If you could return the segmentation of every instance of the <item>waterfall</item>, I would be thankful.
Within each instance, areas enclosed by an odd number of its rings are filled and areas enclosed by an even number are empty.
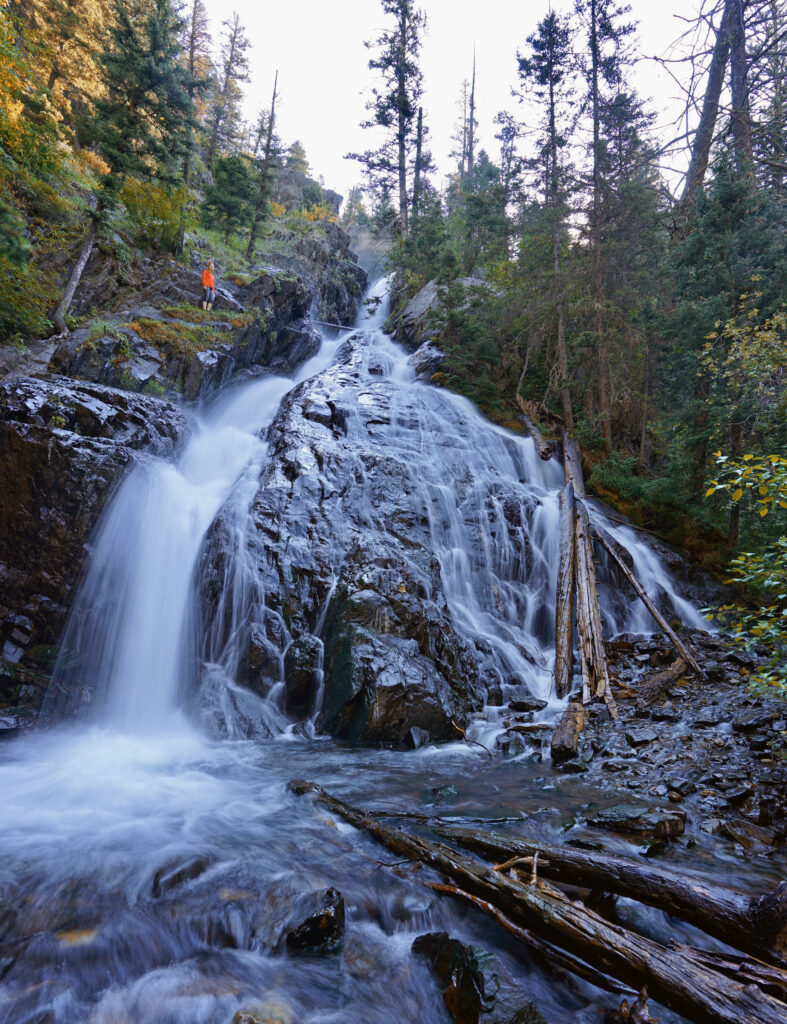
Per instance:
[[[200,657],[204,658],[202,716],[229,736],[277,734],[288,727],[280,695],[285,653],[293,637],[278,611],[268,606],[250,548],[253,531],[248,512],[268,453],[264,436],[284,397],[300,382],[321,378],[344,393],[350,413],[347,432],[397,466],[415,535],[438,560],[441,584],[456,632],[471,641],[504,694],[519,687],[548,698],[553,654],[555,571],[559,533],[557,494],[563,480],[559,461],[542,462],[532,442],[488,423],[465,398],[418,382],[406,354],[381,331],[388,311],[384,280],[373,291],[373,313],[360,320],[353,336],[327,339],[294,380],[265,376],[235,387],[203,415],[195,415],[192,435],[176,463],[145,457],[123,481],[94,539],[87,575],[70,616],[50,693],[48,708],[97,719],[131,731],[162,730],[183,703],[182,693],[194,691]],[[195,597],[195,571],[204,539],[219,511],[229,540],[219,600],[212,621],[199,622]],[[697,612],[680,597],[660,558],[627,527],[607,526],[627,549],[652,595],[694,625],[703,624]],[[264,701],[237,683],[238,665],[248,631],[274,621],[260,642],[269,648],[273,684]],[[622,602],[601,572],[600,595],[607,633],[653,629],[645,610]],[[369,489],[368,475],[358,469],[359,484],[345,499],[361,522],[384,534],[389,528]],[[332,574],[316,630],[318,635],[348,547],[355,534],[337,520],[330,543]],[[386,412],[370,433],[363,417],[379,406]],[[347,366],[360,368],[355,378],[348,376]]]

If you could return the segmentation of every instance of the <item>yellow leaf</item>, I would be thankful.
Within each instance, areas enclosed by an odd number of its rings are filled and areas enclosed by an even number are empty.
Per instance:
[[[768,515],[768,511],[769,511],[767,507],[765,507],[760,509],[760,517],[764,517],[764,516]]]
[[[739,488],[733,493],[732,497],[735,502],[739,501],[743,494],[743,489]]]
[[[705,496],[706,498],[710,496],[714,493],[715,489],[715,487],[710,487],[706,492]]]
[[[750,454],[746,454],[742,457],[744,461],[748,461],[753,460],[754,456]]]
[[[763,484],[759,487],[759,494],[761,495],[765,495],[768,493],[768,489],[767,485]]]

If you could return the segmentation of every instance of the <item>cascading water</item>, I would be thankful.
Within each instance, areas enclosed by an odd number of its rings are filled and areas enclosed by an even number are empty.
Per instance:
[[[380,871],[378,848],[345,827],[334,828],[286,793],[285,782],[295,775],[314,777],[350,799],[373,807],[417,810],[461,779],[456,812],[480,808],[485,816],[542,815],[544,834],[556,833],[583,795],[572,778],[545,803],[537,761],[502,762],[490,787],[485,754],[459,743],[402,753],[347,748],[295,736],[281,709],[276,685],[263,701],[236,685],[239,639],[251,616],[273,614],[248,561],[249,509],[268,450],[262,435],[294,381],[264,377],[240,386],[195,423],[193,435],[175,465],[149,458],[132,471],[119,490],[95,538],[88,574],[70,618],[50,708],[71,711],[78,721],[7,745],[0,761],[0,1024],[230,1024],[239,1006],[263,1004],[276,1019],[313,1024],[384,1024],[394,1006],[401,1019],[446,1024],[450,1020],[432,978],[408,953],[414,934],[441,929],[496,950],[513,975],[525,973],[528,991],[548,1020],[590,1024],[598,1018],[592,988],[560,989],[532,963],[523,969],[496,932],[430,895],[415,879]],[[507,683],[545,692],[549,677],[559,468],[538,461],[531,444],[490,426],[463,399],[415,383],[405,355],[382,334],[383,307],[362,326],[359,344],[376,371],[356,400],[361,409],[384,386],[390,403],[388,422],[378,426],[379,443],[402,460],[412,510],[437,558],[450,613],[458,629],[482,646]],[[281,935],[297,893],[332,885],[342,889],[349,910],[342,955],[296,959],[282,954]],[[204,538],[220,508],[233,537],[218,607],[223,630],[197,619],[194,576]],[[179,710],[202,660],[207,660],[210,719],[233,738],[232,722],[255,713],[270,742],[208,739]],[[660,561],[625,528],[614,528],[651,588],[673,603],[680,601]],[[347,336],[325,342],[297,379],[329,372]],[[337,523],[334,566],[314,626],[321,629],[349,538]],[[606,625],[613,630],[651,625],[605,598]],[[369,522],[379,515],[359,473]],[[281,621],[278,659],[292,638]],[[197,644],[203,630],[215,643]]]

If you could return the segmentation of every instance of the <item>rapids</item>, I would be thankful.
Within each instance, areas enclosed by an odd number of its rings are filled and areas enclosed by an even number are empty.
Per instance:
[[[294,775],[318,780],[329,790],[368,806],[483,820],[532,816],[539,834],[554,837],[572,820],[574,808],[597,798],[576,780],[544,777],[538,749],[513,761],[489,762],[481,749],[454,742],[407,753],[345,747],[289,722],[275,687],[267,699],[250,697],[271,739],[222,738],[207,732],[186,712],[200,654],[195,605],[195,574],[206,534],[220,510],[237,534],[238,563],[228,579],[227,606],[237,611],[248,598],[242,563],[246,520],[268,449],[267,433],[282,400],[299,382],[329,371],[351,332],[326,335],[322,347],[293,380],[265,377],[240,384],[194,417],[193,435],[176,463],[148,457],[126,477],[99,525],[83,586],[70,616],[47,710],[71,720],[3,746],[0,756],[0,1023],[13,1024],[229,1024],[238,1008],[253,1001],[275,1007],[282,1022],[383,1024],[394,1010],[402,1021],[445,1023],[449,1020],[432,977],[408,952],[415,935],[441,929],[495,951],[549,1021],[595,1022],[610,1000],[581,982],[558,984],[480,918],[434,896],[409,872],[398,875],[380,866],[390,860],[376,845],[285,791]],[[415,482],[425,477],[434,513],[428,525],[453,623],[464,636],[485,643],[494,659],[533,693],[547,696],[551,663],[546,637],[552,624],[559,465],[538,461],[531,442],[489,425],[465,399],[417,383],[406,354],[380,331],[387,311],[383,303],[354,329],[404,406],[422,409],[431,443],[405,452]],[[348,909],[347,933],[340,953],[326,957],[282,954],[281,933],[297,893],[332,886],[342,890]],[[483,492],[497,479],[511,478],[534,507],[527,540],[537,554],[531,574],[522,578],[487,508]],[[703,623],[654,553],[627,527],[610,525],[651,592],[695,626]],[[605,626],[610,632],[650,630],[647,614],[601,587]],[[232,650],[212,652],[221,673],[213,697],[231,720]],[[498,709],[479,714],[470,733],[490,746],[500,729]],[[452,475],[473,480],[478,518],[469,525]],[[468,557],[467,535],[486,516],[481,560]],[[190,865],[182,880],[161,891],[162,869]]]

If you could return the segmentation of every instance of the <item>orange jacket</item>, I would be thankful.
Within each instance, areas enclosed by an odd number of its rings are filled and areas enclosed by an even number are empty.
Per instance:
[[[208,269],[204,269],[202,275],[202,284],[204,288],[210,288],[215,290],[215,279],[213,273]]]

